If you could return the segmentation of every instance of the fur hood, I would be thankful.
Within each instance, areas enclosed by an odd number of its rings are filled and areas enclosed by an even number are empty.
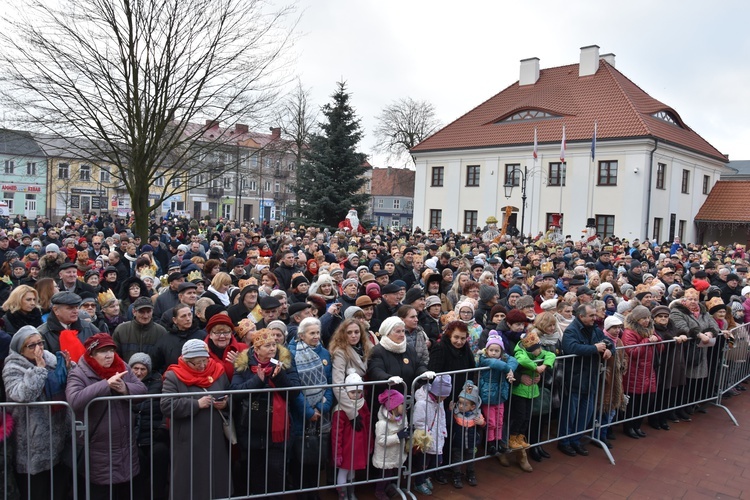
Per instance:
[[[58,267],[62,265],[66,261],[66,257],[64,253],[60,252],[55,255],[50,254],[46,254],[40,257],[39,261],[40,269],[43,270],[52,267]]]
[[[254,350],[251,348],[241,352],[237,356],[234,363],[235,371],[240,372],[247,370],[250,364],[250,360],[249,354]],[[279,345],[277,348],[277,352],[275,358],[281,362],[284,369],[289,370],[292,365],[292,357],[290,352],[286,347]],[[254,358],[252,364],[256,364]]]

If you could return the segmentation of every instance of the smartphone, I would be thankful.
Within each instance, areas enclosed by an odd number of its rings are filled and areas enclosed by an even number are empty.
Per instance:
[[[281,364],[279,360],[272,358],[271,357],[270,362],[273,364],[277,366]]]

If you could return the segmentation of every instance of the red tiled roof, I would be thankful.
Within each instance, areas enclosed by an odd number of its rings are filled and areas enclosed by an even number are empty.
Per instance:
[[[564,123],[567,142],[590,142],[597,121],[597,141],[641,137],[653,137],[726,162],[725,156],[694,131],[684,124],[675,110],[653,98],[604,60],[600,60],[597,74],[579,78],[579,64],[541,70],[536,84],[520,86],[517,82],[478,106],[420,143],[411,151],[419,152],[533,144],[534,131],[536,127],[539,144],[560,143]],[[542,110],[561,118],[529,120],[495,123],[513,114],[528,109]],[[681,128],[650,115],[663,110],[669,112],[679,121]]]
[[[716,222],[733,222],[750,223],[750,204],[747,203],[747,193],[750,192],[750,181],[717,181],[711,190],[707,198],[695,217],[695,221]]]
[[[415,171],[407,169],[385,168],[372,168],[371,196],[389,196],[414,197],[415,177]]]

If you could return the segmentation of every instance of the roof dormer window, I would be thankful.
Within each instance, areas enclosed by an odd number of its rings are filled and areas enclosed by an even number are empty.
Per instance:
[[[661,110],[650,115],[655,118],[659,119],[668,123],[682,128],[677,118],[670,112],[665,110]]]
[[[539,120],[546,119],[559,118],[560,117],[541,110],[535,109],[528,109],[526,110],[519,111],[509,116],[498,121],[497,123],[515,122],[527,120]]]

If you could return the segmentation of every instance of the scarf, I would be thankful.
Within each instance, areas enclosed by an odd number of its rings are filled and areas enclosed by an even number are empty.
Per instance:
[[[118,373],[128,370],[125,363],[115,351],[114,356],[114,360],[109,368],[104,368],[86,351],[83,356],[83,357],[86,362],[97,375],[103,380],[107,380]]]
[[[324,366],[320,357],[317,353],[314,348],[301,341],[297,345],[295,356],[295,364],[301,386],[316,386],[303,390],[305,398],[310,406],[314,407],[323,401],[324,395],[324,386],[327,382]]]
[[[279,391],[271,392],[273,409],[271,425],[271,432],[272,442],[279,443],[286,441],[288,433],[289,421],[286,401]],[[276,367],[269,361],[261,364],[255,353],[252,354],[257,363],[251,367],[252,373],[256,374],[260,371],[263,371],[267,382],[271,387],[276,387],[270,376]]]
[[[230,305],[230,301],[229,297],[227,293],[221,293],[217,290],[216,290],[212,285],[208,287],[208,291],[209,291],[216,295],[224,306],[226,307]]]
[[[170,365],[167,369],[165,373],[170,371],[174,372],[178,379],[185,384],[189,386],[196,386],[202,388],[208,388],[225,373],[222,364],[209,357],[207,367],[202,371],[196,370],[186,363],[184,359],[180,356],[177,364]]]
[[[400,343],[396,343],[387,336],[380,337],[380,343],[386,350],[390,352],[402,354],[406,351],[407,343],[406,339]]]
[[[8,312],[7,317],[10,322],[17,330],[24,326],[31,325],[29,326],[38,327],[43,323],[41,310],[36,307],[30,312],[26,313],[20,310],[13,312]]]
[[[697,318],[700,316],[700,304],[695,302],[687,301],[681,298],[680,303],[684,306]]]

